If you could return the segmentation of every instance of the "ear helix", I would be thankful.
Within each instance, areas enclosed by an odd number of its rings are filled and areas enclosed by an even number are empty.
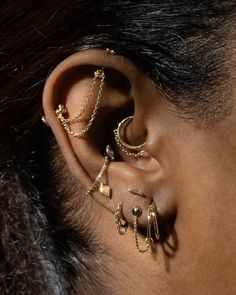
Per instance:
[[[103,67],[95,71],[89,93],[82,108],[75,116],[71,118],[68,116],[68,112],[65,106],[60,103],[55,111],[57,116],[68,135],[78,138],[78,139],[84,137],[93,125],[97,114],[101,104],[103,88],[105,80],[105,71]],[[159,240],[160,238],[158,226],[158,213],[154,202],[152,200],[147,210],[147,217],[146,238],[144,247],[140,246],[138,237],[139,231],[139,219],[143,214],[143,210],[140,206],[135,204],[132,210],[134,234],[134,239],[136,248],[139,253],[145,253],[150,249],[153,243],[154,239]],[[144,156],[147,154],[145,150],[145,142],[137,146],[133,146],[125,141],[125,129],[133,119],[133,115],[122,120],[118,125],[117,129],[114,130],[115,140],[116,143],[121,152],[127,155],[135,158]],[[112,198],[112,188],[105,182],[105,174],[111,162],[115,160],[114,152],[108,144],[104,156],[104,162],[98,174],[90,188],[87,191],[87,195],[93,196],[93,194],[97,189],[107,200]],[[124,235],[128,229],[128,224],[123,215],[123,203],[119,202],[115,213],[114,211],[116,228],[120,235]],[[78,131],[73,130],[73,124],[80,122],[83,116],[94,99],[95,96],[95,101],[93,110],[88,121],[87,125]],[[140,190],[128,188],[128,192],[134,196],[138,196],[144,199],[150,199]],[[107,48],[106,51],[109,55],[114,55],[115,51]],[[97,94],[95,94],[95,85],[99,84]],[[47,123],[45,119],[43,123]]]

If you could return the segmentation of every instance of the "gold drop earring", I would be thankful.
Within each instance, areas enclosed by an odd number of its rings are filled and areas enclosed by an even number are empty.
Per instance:
[[[134,228],[135,244],[137,249],[139,253],[144,253],[148,251],[150,247],[152,242],[152,238],[149,235],[147,230],[147,236],[145,241],[146,243],[146,247],[142,249],[140,247],[138,239],[138,219],[142,214],[142,210],[139,206],[135,206],[132,210],[132,212],[134,219]]]
[[[110,198],[112,197],[112,190],[110,186],[103,183],[101,180],[110,163],[110,162],[114,160],[114,153],[110,146],[108,145],[107,144],[104,159],[104,163],[98,175],[92,185],[86,193],[87,195],[91,195],[98,186],[99,186],[99,189],[100,193],[104,195],[105,197]]]
[[[122,212],[123,203],[121,201],[118,205],[118,206],[115,212],[115,219],[116,223],[117,231],[120,235],[124,235],[127,231],[128,227],[128,222],[124,220],[124,218]]]
[[[60,104],[55,111],[58,118],[61,122],[64,128],[68,134],[74,137],[80,138],[84,136],[87,131],[89,130],[95,119],[97,113],[99,109],[102,96],[102,93],[104,82],[105,77],[104,68],[103,68],[94,72],[94,76],[91,88],[88,95],[82,108],[78,113],[77,115],[72,118],[65,118],[64,115],[68,112],[66,107],[64,105]],[[89,104],[92,99],[95,86],[95,85],[98,80],[99,80],[99,88],[95,103],[94,108],[91,115],[87,125],[79,132],[76,132],[71,129],[71,125],[80,121],[82,116],[85,112],[89,106]]]

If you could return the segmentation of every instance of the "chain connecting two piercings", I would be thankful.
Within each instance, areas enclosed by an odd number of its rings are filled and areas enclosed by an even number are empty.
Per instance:
[[[66,107],[60,103],[55,111],[58,118],[61,122],[64,128],[68,134],[78,138],[82,137],[87,133],[94,121],[99,109],[101,101],[104,82],[105,77],[104,68],[103,68],[94,72],[94,76],[90,91],[81,110],[79,111],[77,115],[72,118],[65,118],[64,115],[68,112]],[[71,129],[71,125],[75,123],[82,121],[82,117],[88,108],[94,94],[94,89],[96,84],[99,79],[99,88],[94,107],[91,115],[87,125],[79,132],[76,132]]]

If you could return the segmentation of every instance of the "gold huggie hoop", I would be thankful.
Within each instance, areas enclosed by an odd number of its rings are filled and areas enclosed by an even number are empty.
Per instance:
[[[115,219],[116,223],[117,231],[120,235],[122,235],[126,234],[128,227],[128,222],[124,220],[123,214],[122,213],[122,209],[123,205],[121,201],[118,205],[117,210],[115,212]]]
[[[73,136],[79,138],[83,137],[85,133],[89,130],[95,119],[97,113],[99,109],[102,96],[102,91],[105,77],[104,68],[101,69],[94,72],[94,77],[92,85],[90,91],[82,108],[78,113],[77,115],[70,119],[71,118],[65,118],[63,115],[67,113],[67,109],[64,105],[60,104],[56,110],[56,114],[58,118],[61,122],[64,128],[68,134]],[[72,130],[70,125],[74,123],[81,121],[81,117],[85,112],[88,107],[93,94],[93,92],[97,79],[101,80],[100,81],[100,84],[99,89],[94,108],[88,123],[81,132],[76,132]]]
[[[112,149],[111,149],[109,145],[107,145],[106,148],[104,160],[104,163],[99,173],[94,182],[90,188],[86,193],[87,195],[91,195],[93,192],[97,187],[99,184],[99,190],[105,197],[110,198],[112,197],[112,190],[110,186],[106,185],[102,182],[100,182],[101,179],[104,174],[110,163],[110,162],[114,160],[114,153]]]
[[[118,125],[117,129],[114,130],[115,140],[117,144],[123,153],[124,152],[126,155],[130,156],[134,156],[136,157],[143,156],[145,152],[143,149],[146,143],[136,146],[133,146],[125,142],[123,138],[125,133],[124,131],[126,126],[133,120],[133,115],[122,120]]]
[[[140,207],[136,206],[135,206],[132,211],[132,212],[134,219],[134,229],[135,241],[136,247],[139,253],[144,253],[148,251],[151,245],[152,241],[152,240],[149,236],[147,230],[146,247],[143,249],[141,249],[139,245],[138,236],[138,216],[139,218],[142,214],[142,209]]]
[[[149,206],[148,211],[148,226],[147,228],[148,236],[151,240],[152,238],[152,232],[151,234],[152,229],[152,225],[153,225],[154,233],[156,239],[159,240],[160,240],[160,236],[158,224],[157,219],[157,212],[156,207],[153,201]]]

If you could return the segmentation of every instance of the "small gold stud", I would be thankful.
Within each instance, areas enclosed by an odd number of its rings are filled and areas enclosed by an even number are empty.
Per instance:
[[[137,217],[140,217],[142,214],[142,210],[139,206],[135,206],[132,210],[132,214]]]
[[[106,48],[106,52],[111,55],[115,55],[117,53],[113,50],[108,48]]]
[[[111,199],[112,195],[112,190],[110,186],[106,185],[102,182],[101,182],[99,186],[99,192],[106,197],[110,199]]]

